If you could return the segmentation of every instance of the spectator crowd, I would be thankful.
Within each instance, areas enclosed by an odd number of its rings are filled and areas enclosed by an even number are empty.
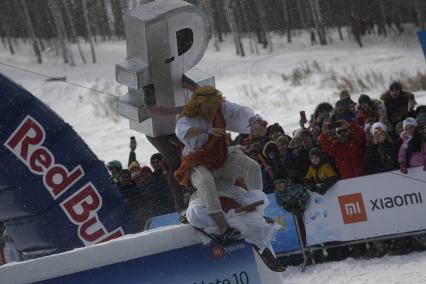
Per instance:
[[[400,83],[394,81],[380,99],[375,99],[365,94],[359,95],[358,102],[354,102],[349,91],[343,90],[334,105],[326,102],[318,104],[310,119],[306,119],[304,112],[301,112],[300,127],[289,135],[278,122],[270,124],[263,120],[267,133],[263,136],[253,137],[249,135],[241,134],[230,140],[232,145],[239,147],[246,155],[260,163],[265,194],[276,191],[283,192],[288,185],[303,185],[305,189],[324,195],[330,187],[340,179],[345,179],[399,169],[403,173],[407,173],[409,167],[421,166],[426,171],[426,106],[418,106],[412,93],[404,91]],[[144,228],[146,221],[151,217],[174,211],[173,199],[169,189],[169,180],[168,167],[160,153],[156,153],[150,158],[151,167],[139,164],[136,159],[136,142],[133,137],[130,144],[130,153],[127,169],[123,168],[119,161],[110,161],[107,165],[113,180],[118,186],[140,224],[140,229]],[[187,202],[192,191],[182,188]],[[183,145],[175,143],[179,155]],[[244,186],[244,180],[236,180],[238,184]]]

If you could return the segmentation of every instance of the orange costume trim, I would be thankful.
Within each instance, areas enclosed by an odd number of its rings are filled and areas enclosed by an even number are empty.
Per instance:
[[[222,167],[227,158],[229,145],[228,136],[224,135],[220,137],[209,135],[208,141],[206,143],[202,148],[198,149],[183,157],[179,168],[175,171],[174,176],[180,185],[187,187],[191,185],[189,180],[191,169],[195,166],[201,165],[212,171]],[[212,126],[214,128],[226,128],[226,122],[223,113],[222,107],[219,107],[214,118],[213,117]]]

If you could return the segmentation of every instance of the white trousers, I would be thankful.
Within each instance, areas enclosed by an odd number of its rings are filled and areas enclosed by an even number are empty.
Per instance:
[[[220,179],[224,180],[230,184],[234,184],[237,177],[243,178],[248,190],[263,190],[262,176],[260,166],[257,162],[247,156],[239,150],[233,149],[235,150],[230,150],[227,158],[222,168],[214,171],[209,170],[203,166],[197,166],[192,169],[190,175],[190,180],[192,184],[197,190],[198,197],[206,208],[208,214],[217,213],[222,211],[217,191],[216,180]]]
[[[243,206],[253,203],[260,200],[264,201],[263,205],[257,207],[255,211],[251,212],[247,212],[237,213],[233,210],[228,211],[224,216],[228,225],[240,232],[242,237],[248,242],[257,245],[261,254],[264,248],[268,248],[272,251],[271,243],[275,237],[276,232],[281,228],[277,223],[271,224],[267,223],[264,217],[264,211],[269,202],[267,197],[262,191],[254,190],[248,192],[238,187],[219,181],[218,184],[218,195],[232,198]],[[211,216],[207,214],[206,209],[199,198],[194,198],[189,204],[186,215],[190,224],[195,227],[204,229],[209,234],[216,234],[220,232],[217,225]],[[207,239],[202,238],[203,243],[208,243]]]

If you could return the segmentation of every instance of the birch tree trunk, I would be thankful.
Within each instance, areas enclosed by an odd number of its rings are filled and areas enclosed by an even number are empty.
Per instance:
[[[0,15],[0,25],[2,25],[4,32],[5,40],[7,44],[7,46],[11,54],[14,55],[15,53],[13,46],[13,45],[10,34],[11,27],[10,22],[8,15],[11,15],[10,11],[10,7],[6,1],[2,1],[4,2],[0,2],[0,12],[2,12],[2,15]]]
[[[27,31],[31,39],[34,52],[37,58],[37,62],[41,64],[42,62],[42,57],[39,45],[33,28],[33,24],[30,16],[27,4],[25,0],[20,0],[20,3],[22,7],[25,18],[25,22]]]
[[[49,0],[48,2],[50,7],[55,24],[56,31],[59,45],[61,49],[62,54],[64,61],[64,63],[68,63],[72,66],[76,65],[75,64],[72,54],[71,50],[69,49],[68,42],[68,37],[66,33],[65,25],[63,20],[61,12],[55,0]]]
[[[327,43],[326,35],[325,31],[325,27],[321,11],[318,0],[309,0],[310,4],[314,25],[318,35],[320,44],[322,45],[326,45]]]
[[[289,12],[288,0],[281,0],[283,8],[284,18],[284,22],[287,35],[287,42],[290,43],[292,42],[291,35],[291,30],[289,13],[288,10]]]
[[[419,24],[421,29],[424,30],[426,29],[426,19],[425,14],[426,6],[425,4],[420,2],[421,1],[415,1],[415,3],[414,5],[417,16],[417,20]]]
[[[239,31],[238,31],[236,19],[235,20],[234,5],[233,0],[224,0],[224,8],[228,24],[229,24],[231,33],[232,33],[236,50],[237,55],[243,56],[244,58],[245,54]]]
[[[379,34],[383,34],[386,38],[387,37],[386,20],[386,16],[385,7],[383,1],[384,0],[377,0],[378,2],[379,15],[377,23],[378,23],[378,32]]]
[[[302,27],[303,28],[307,28],[307,25],[305,17],[305,12],[302,6],[302,1],[298,0],[296,0],[296,4],[300,20]]]
[[[267,16],[266,15],[264,4],[262,1],[257,0],[253,2],[255,3],[255,4],[259,14],[259,18],[261,27],[261,32],[263,36],[265,41],[264,44],[264,48],[269,45],[269,49],[271,53],[273,50],[272,40],[268,31],[268,29],[266,21]]]
[[[69,6],[67,6],[71,3],[68,1],[62,0],[62,2],[66,12],[68,23],[69,23],[73,39],[74,39],[77,45],[79,52],[81,58],[84,64],[86,64],[86,60],[80,44],[78,36],[76,33],[75,27],[71,14],[69,10]]]
[[[202,2],[201,3],[205,10],[209,20],[209,24],[210,30],[212,34],[214,46],[216,51],[218,51],[220,50],[218,37],[216,29],[216,22],[213,13],[213,9],[212,2],[209,0],[202,0]]]
[[[350,5],[350,21],[352,33],[356,41],[360,47],[363,47],[363,45],[361,37],[361,24],[360,13],[358,4],[356,0],[351,0]]]
[[[89,0],[82,0],[83,16],[84,16],[85,24],[87,32],[87,38],[89,42],[91,51],[92,58],[92,62],[95,63],[96,63],[96,56],[94,47],[92,31],[89,20],[89,16],[87,6],[87,1]]]

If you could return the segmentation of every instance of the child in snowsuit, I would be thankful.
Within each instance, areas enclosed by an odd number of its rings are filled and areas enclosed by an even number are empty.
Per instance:
[[[333,168],[330,163],[324,161],[323,154],[319,148],[313,147],[309,152],[309,156],[311,163],[308,171],[305,177],[305,184],[311,184],[311,191],[316,192],[323,195],[331,187],[338,181],[338,176],[336,172]]]

